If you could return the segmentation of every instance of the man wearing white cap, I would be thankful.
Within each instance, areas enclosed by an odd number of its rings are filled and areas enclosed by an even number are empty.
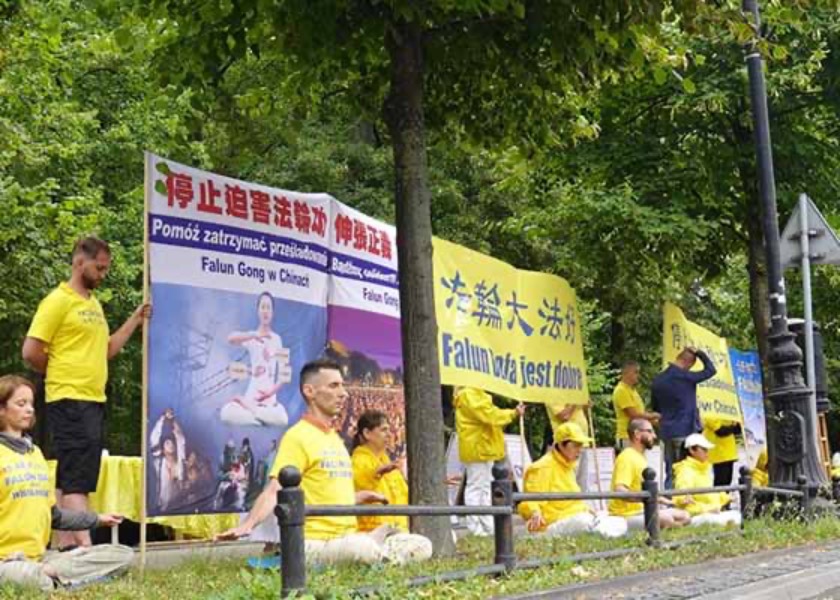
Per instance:
[[[714,479],[712,465],[709,459],[709,450],[715,446],[701,434],[697,433],[688,436],[685,441],[685,447],[689,456],[674,466],[675,478],[675,490],[712,487]],[[741,512],[721,509],[731,501],[729,495],[723,491],[718,493],[678,496],[674,498],[675,503],[683,508],[692,515],[691,525],[696,526],[707,524],[739,526],[741,522]]]
[[[588,532],[595,532],[606,537],[619,537],[627,532],[627,522],[620,517],[597,516],[583,500],[521,502],[518,510],[527,523],[528,530],[533,533],[543,532],[548,535],[558,536],[571,535]],[[581,491],[575,475],[575,467],[584,446],[592,444],[592,439],[586,436],[577,423],[567,422],[559,425],[554,432],[554,444],[551,450],[527,468],[524,477],[524,492],[529,493],[577,493]]]

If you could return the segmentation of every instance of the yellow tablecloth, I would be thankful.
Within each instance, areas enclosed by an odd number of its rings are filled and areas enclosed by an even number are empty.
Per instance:
[[[99,513],[114,513],[119,514],[131,520],[139,522],[141,509],[141,492],[142,462],[141,457],[117,456],[103,457],[96,492],[89,496],[90,510]],[[150,517],[148,523],[155,523],[171,527],[181,535],[199,538],[209,538],[217,533],[238,525],[240,516],[235,514],[211,515],[198,515],[163,517]],[[53,485],[55,485],[56,461],[48,461]]]

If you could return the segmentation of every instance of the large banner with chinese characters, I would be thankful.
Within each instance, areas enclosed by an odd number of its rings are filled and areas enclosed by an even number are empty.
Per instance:
[[[586,404],[589,400],[580,321],[574,290],[561,277],[516,269],[508,264],[444,240],[434,239],[434,283],[441,376],[443,384],[478,387],[493,393],[528,402],[544,402],[556,399],[572,404]]]
[[[305,406],[298,390],[298,372],[304,363],[321,355],[326,344],[334,199],[324,194],[304,194],[271,188],[209,173],[152,155],[146,155],[150,292],[155,312],[149,326],[146,478],[148,514],[159,515],[246,511],[263,488],[281,435],[301,416]]]
[[[331,275],[328,306],[328,342],[327,355],[341,365],[349,397],[339,417],[338,428],[349,446],[359,418],[364,411],[377,410],[385,413],[390,426],[387,449],[392,459],[399,460],[405,456],[405,423],[399,292],[396,254],[394,250],[395,229],[336,201],[333,205],[336,228],[331,257]]]
[[[681,350],[686,347],[693,347],[704,350],[714,363],[717,372],[714,377],[700,384],[697,391],[698,403],[701,414],[726,419],[741,420],[738,395],[735,386],[726,339],[719,336],[699,325],[688,320],[680,308],[670,303],[665,303],[663,311],[663,366],[667,366],[670,362],[674,361]],[[702,366],[698,360],[693,370],[701,370]]]
[[[744,434],[745,443],[749,447],[760,447],[767,444],[762,378],[762,371],[759,357],[757,351],[742,351],[735,349],[729,349],[730,361],[732,365],[734,378],[743,416]]]

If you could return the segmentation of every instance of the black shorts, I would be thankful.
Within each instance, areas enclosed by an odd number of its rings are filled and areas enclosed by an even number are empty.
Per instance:
[[[96,491],[100,468],[103,445],[104,413],[104,403],[64,399],[47,403],[47,425],[52,438],[54,453],[58,463],[56,483],[56,487],[64,493],[90,493]]]

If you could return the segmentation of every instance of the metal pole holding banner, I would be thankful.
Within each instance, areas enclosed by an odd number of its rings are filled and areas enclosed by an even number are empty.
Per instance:
[[[810,392],[810,398],[808,408],[810,416],[811,434],[815,455],[820,456],[818,436],[818,420],[816,398],[816,385],[813,322],[810,258],[810,232],[808,220],[808,198],[806,194],[800,194],[799,201],[801,264],[804,307],[804,320],[806,376],[806,383]]]
[[[140,492],[141,496],[140,505],[139,541],[140,549],[139,571],[143,575],[146,566],[147,536],[147,478],[148,436],[148,375],[149,323],[144,321],[142,329],[142,356],[141,379],[142,410],[141,415],[141,471]],[[143,278],[143,302],[150,302],[149,222],[151,186],[151,155],[146,152],[144,163],[144,206],[143,219],[144,223]]]

